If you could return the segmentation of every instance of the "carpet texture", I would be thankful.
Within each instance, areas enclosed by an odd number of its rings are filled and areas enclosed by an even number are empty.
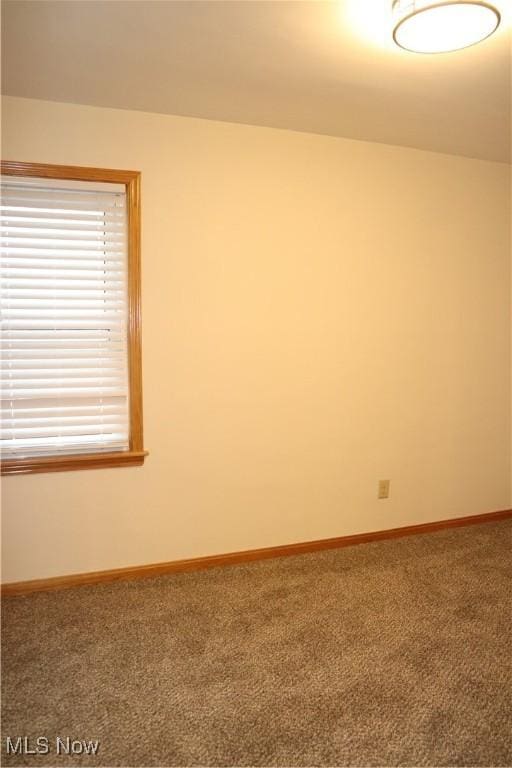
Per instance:
[[[145,580],[84,587],[3,601],[3,765],[120,766],[512,766],[511,669],[511,521],[507,521],[299,556]],[[6,737],[24,736],[49,738],[48,755],[6,755]],[[56,737],[100,741],[96,756],[56,754]]]

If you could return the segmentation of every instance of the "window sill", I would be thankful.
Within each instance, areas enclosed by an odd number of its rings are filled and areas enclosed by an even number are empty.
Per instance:
[[[53,456],[21,459],[10,459],[1,462],[1,475],[20,474],[28,474],[46,472],[64,471],[133,466],[141,466],[149,452],[146,451],[128,451],[114,453]]]

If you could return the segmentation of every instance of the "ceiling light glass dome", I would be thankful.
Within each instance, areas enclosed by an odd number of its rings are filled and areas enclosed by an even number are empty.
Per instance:
[[[490,36],[497,28],[500,22],[500,13],[496,8],[488,3],[477,0],[448,0],[437,2],[426,0],[395,0],[392,7],[395,20],[393,37],[397,45],[407,50],[420,53],[440,53],[458,50],[475,44]]]

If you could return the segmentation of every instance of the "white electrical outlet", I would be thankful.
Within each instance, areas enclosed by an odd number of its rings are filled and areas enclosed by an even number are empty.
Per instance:
[[[380,480],[378,484],[378,499],[386,499],[389,497],[390,489],[390,480]]]

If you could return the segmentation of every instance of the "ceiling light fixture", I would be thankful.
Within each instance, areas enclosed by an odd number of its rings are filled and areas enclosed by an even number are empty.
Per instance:
[[[500,12],[491,4],[477,0],[442,0],[438,2],[431,0],[394,0],[392,8],[396,20],[393,35],[395,43],[406,50],[419,53],[437,53],[450,52],[471,46],[485,39],[495,32],[500,23]]]

